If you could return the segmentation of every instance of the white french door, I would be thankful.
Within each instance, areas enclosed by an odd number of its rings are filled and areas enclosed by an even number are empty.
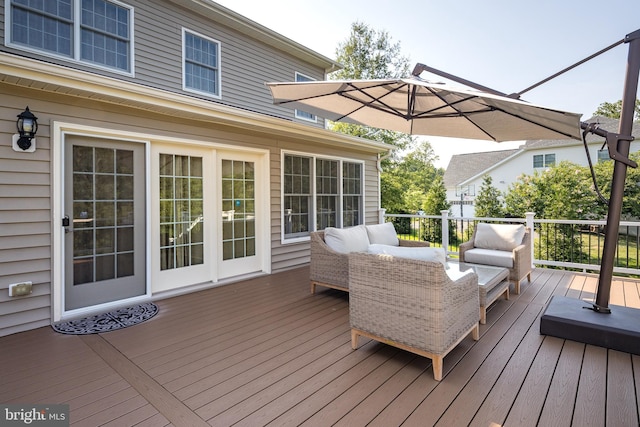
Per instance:
[[[265,181],[257,179],[264,171],[263,156],[246,153],[222,151],[207,147],[153,144],[151,152],[152,178],[151,192],[152,196],[152,292],[168,291],[186,286],[197,285],[263,270],[267,253],[264,246],[266,240],[264,223],[267,219],[264,190],[261,195],[257,190]]]
[[[269,191],[264,188],[263,167],[260,156],[243,153],[227,152],[219,152],[217,164],[218,168],[218,205],[220,209],[220,219],[216,239],[219,251],[218,262],[219,277],[222,278],[260,271],[264,268],[265,250],[264,246],[268,234],[265,223],[268,217],[265,206],[265,198]]]
[[[212,217],[214,211],[212,193],[208,190],[213,188],[213,164],[214,152],[210,149],[206,149],[158,144],[153,144],[151,157],[152,169],[152,248],[152,268],[154,279],[152,284],[154,292],[210,281],[213,274],[213,267],[211,237],[215,222]]]

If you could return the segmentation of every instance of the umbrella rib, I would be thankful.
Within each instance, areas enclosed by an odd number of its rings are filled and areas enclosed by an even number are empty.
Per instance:
[[[437,108],[438,109],[444,108],[446,106],[450,107],[454,109],[458,112],[457,116],[461,117],[466,120],[494,141],[497,141],[497,138],[496,138],[468,117],[469,114],[491,111],[494,107],[486,106],[489,110],[473,112],[463,113],[460,109],[455,106],[458,104],[467,101],[473,101],[474,96],[469,96],[459,100],[453,103],[450,103],[443,98],[440,94],[430,88],[427,88],[431,93],[437,97],[445,104],[441,107]],[[435,111],[435,109],[430,111]]]
[[[412,118],[411,115],[405,114],[385,103],[382,99],[383,98],[407,86],[406,84],[397,87],[390,90],[379,97],[374,97],[365,90],[384,86],[387,82],[377,85],[364,88],[353,87],[353,90],[345,91],[337,91],[336,94],[359,103],[361,104],[359,107],[343,115],[336,119],[336,122],[366,107],[378,110],[382,112],[389,113],[402,117],[408,120]],[[367,102],[364,101],[350,95],[354,92],[359,92],[371,99]]]

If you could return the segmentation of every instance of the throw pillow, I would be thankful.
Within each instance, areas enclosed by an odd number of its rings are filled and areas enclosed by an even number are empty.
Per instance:
[[[325,242],[330,248],[339,253],[360,252],[366,252],[369,245],[368,236],[364,225],[361,225],[342,229],[331,227],[324,228],[324,238]]]
[[[474,243],[474,247],[486,249],[490,249],[507,251],[511,251],[522,243],[523,238],[525,234],[525,227],[522,225],[496,224],[478,223],[476,226],[476,233]]]
[[[393,246],[377,244],[370,244],[367,252],[374,254],[384,254],[402,258],[407,258],[425,261],[439,262],[446,266],[446,256],[443,248],[429,247],[409,247]]]
[[[367,225],[366,228],[369,240],[371,244],[379,244],[397,246],[399,245],[399,240],[396,233],[393,223],[387,221],[387,223],[371,225]]]

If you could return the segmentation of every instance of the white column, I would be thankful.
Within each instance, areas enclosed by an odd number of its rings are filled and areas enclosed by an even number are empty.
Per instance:
[[[534,248],[534,219],[535,213],[533,212],[527,212],[525,213],[526,223],[526,227],[530,229],[531,237],[530,242],[531,246],[530,250],[531,250],[532,269],[535,268],[534,261],[534,253],[535,255]]]
[[[380,208],[379,210],[379,214],[378,223],[381,224],[385,222],[385,218],[386,208]]]
[[[449,210],[441,210],[442,220],[442,246],[445,250],[445,254],[448,258],[448,250],[449,242],[448,237],[449,231],[448,218]]]

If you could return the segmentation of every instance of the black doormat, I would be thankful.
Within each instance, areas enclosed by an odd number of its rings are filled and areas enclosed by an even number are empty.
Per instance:
[[[153,303],[143,303],[132,307],[124,308],[86,318],[73,320],[52,325],[52,328],[59,333],[78,335],[102,333],[120,329],[135,325],[143,322],[151,318],[157,314],[159,310],[157,306]]]

